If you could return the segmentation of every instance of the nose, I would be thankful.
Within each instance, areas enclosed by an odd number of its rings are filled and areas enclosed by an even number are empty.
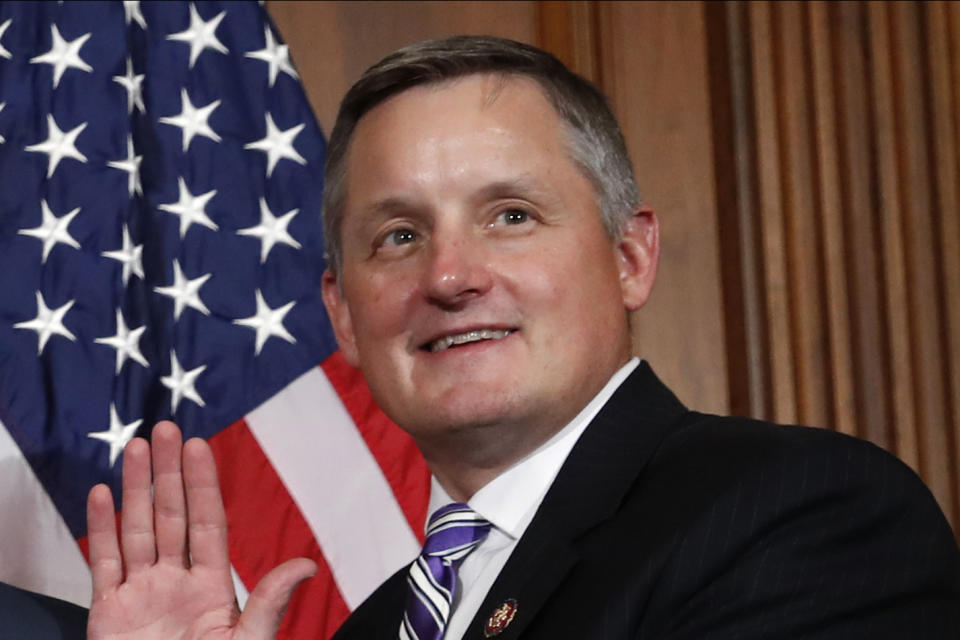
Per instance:
[[[455,308],[485,294],[492,286],[492,278],[482,240],[468,233],[447,234],[436,233],[432,239],[426,255],[427,263],[423,277],[423,289],[425,297],[433,303],[445,308]]]

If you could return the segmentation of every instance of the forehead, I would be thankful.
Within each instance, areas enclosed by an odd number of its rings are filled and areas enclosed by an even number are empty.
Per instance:
[[[354,140],[366,130],[386,124],[394,124],[405,119],[423,120],[417,116],[427,109],[437,115],[448,114],[482,116],[520,121],[546,120],[545,124],[560,126],[560,118],[540,84],[531,77],[498,73],[474,73],[458,77],[414,86],[395,94],[367,111],[358,121],[353,136]],[[443,122],[430,121],[435,125]]]
[[[498,169],[515,172],[521,167],[532,172],[558,163],[571,165],[563,122],[538,83],[530,78],[489,74],[475,74],[447,81],[414,87],[392,97],[370,110],[357,124],[347,157],[347,186],[360,182],[369,189],[371,172],[376,173],[381,181],[396,177],[416,180],[416,171],[423,177],[465,175],[475,171],[494,172]]]

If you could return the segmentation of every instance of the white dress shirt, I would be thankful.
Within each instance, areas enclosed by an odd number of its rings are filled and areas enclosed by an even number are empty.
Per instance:
[[[633,358],[617,371],[603,388],[570,423],[530,454],[513,465],[474,494],[467,503],[472,509],[492,523],[493,527],[487,537],[463,562],[458,572],[458,585],[452,612],[444,637],[445,640],[457,640],[461,639],[490,588],[538,509],[546,493],[574,445],[588,425],[614,392],[640,362],[637,358]],[[431,483],[428,516],[441,507],[454,501],[433,477]]]

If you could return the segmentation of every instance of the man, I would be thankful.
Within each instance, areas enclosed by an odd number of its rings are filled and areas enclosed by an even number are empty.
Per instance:
[[[407,47],[369,70],[345,97],[329,146],[324,217],[330,260],[322,291],[341,348],[347,360],[361,368],[380,407],[415,439],[434,475],[431,509],[436,509],[424,556],[386,582],[346,623],[336,638],[738,638],[956,637],[960,628],[960,559],[950,530],[929,493],[908,468],[871,445],[822,430],[792,428],[691,413],[630,352],[628,313],[645,304],[655,279],[659,243],[657,218],[639,200],[622,136],[602,96],[552,57],[531,47],[497,39],[461,37]],[[90,492],[89,515],[94,594],[90,638],[269,637],[275,633],[287,595],[314,567],[303,558],[280,565],[255,589],[242,616],[233,604],[223,511],[210,450],[199,440],[182,446],[175,426],[162,422],[154,431],[152,451],[139,439],[125,449],[122,543],[117,541],[109,492],[102,486]]]

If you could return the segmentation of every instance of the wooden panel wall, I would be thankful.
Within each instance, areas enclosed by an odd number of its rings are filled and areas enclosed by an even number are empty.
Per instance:
[[[526,1],[500,2],[471,1],[455,2],[435,1],[425,2],[386,1],[325,2],[269,1],[267,7],[281,34],[290,47],[292,56],[323,130],[328,133],[332,128],[340,100],[349,87],[365,69],[396,49],[418,41],[458,34],[492,34],[534,44],[538,39],[537,3]]]
[[[721,279],[714,184],[708,67],[703,7],[700,3],[638,2],[599,3],[602,86],[619,118],[632,157],[636,177],[644,200],[657,211],[661,224],[662,249],[658,279],[649,303],[632,317],[634,352],[650,361],[657,374],[691,407],[719,413],[729,413],[728,384],[723,323]]]
[[[960,114],[960,5],[943,3],[730,3],[705,4],[708,38],[719,221],[724,279],[724,309],[733,411],[778,420],[828,426],[872,440],[895,453],[921,473],[956,528],[960,514],[960,391],[960,223],[957,185]]]
[[[606,91],[622,124],[644,197],[660,214],[664,244],[659,281],[650,303],[633,318],[634,346],[688,405],[699,409],[826,426],[872,440],[895,453],[921,473],[957,529],[960,514],[960,262],[960,5],[954,3],[538,2],[268,2],[268,6],[292,53],[323,127],[329,132],[340,96],[365,67],[402,44],[457,33],[487,33],[540,44]]]

